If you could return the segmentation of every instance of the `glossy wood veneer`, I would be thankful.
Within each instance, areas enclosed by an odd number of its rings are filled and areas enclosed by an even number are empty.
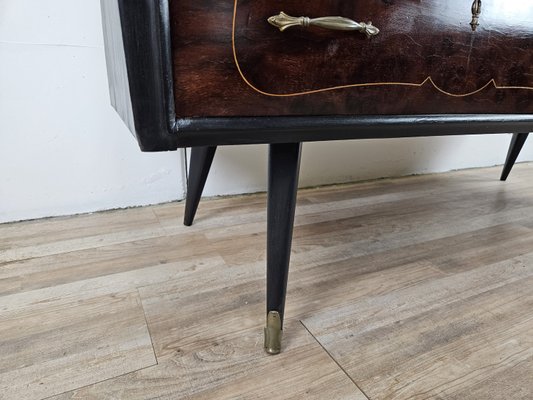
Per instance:
[[[469,24],[471,18],[470,1],[371,1],[349,2],[339,0],[306,2],[292,0],[286,1],[199,1],[170,1],[170,18],[173,53],[174,91],[177,115],[182,117],[335,115],[426,114],[442,114],[533,113],[533,8],[517,1],[485,0],[479,27],[474,33]],[[267,17],[283,11],[295,16],[310,16],[341,15],[360,21],[371,21],[382,30],[378,36],[369,40],[359,33],[293,28],[282,33],[267,23]]]

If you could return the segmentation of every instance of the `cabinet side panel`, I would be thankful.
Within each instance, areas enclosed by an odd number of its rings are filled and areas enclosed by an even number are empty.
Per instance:
[[[131,132],[135,134],[135,125],[133,115],[124,48],[121,25],[119,6],[117,0],[101,0],[102,19],[105,47],[105,53],[110,96],[111,103]]]
[[[170,37],[168,9],[168,0],[101,0],[102,9],[107,61],[111,91],[111,101],[122,118],[134,134],[142,151],[157,151],[176,150],[179,140],[174,130],[175,116],[172,74],[170,59]]]

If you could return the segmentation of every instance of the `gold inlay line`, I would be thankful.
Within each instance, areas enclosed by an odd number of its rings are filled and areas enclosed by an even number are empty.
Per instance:
[[[271,93],[262,90],[253,85],[246,77],[242,71],[237,54],[235,42],[236,18],[237,12],[238,0],[234,0],[234,5],[232,27],[232,48],[234,61],[239,74],[243,81],[253,90],[263,95],[271,97],[291,97],[307,95],[343,89],[362,87],[387,86],[403,86],[420,88],[429,82],[436,90],[448,96],[459,98],[473,95],[482,91],[491,85],[496,89],[508,89],[533,90],[533,87],[523,86],[499,86],[496,82],[494,78],[490,80],[480,88],[471,92],[460,94],[451,93],[439,87],[433,80],[430,75],[420,83],[396,82],[386,82],[364,83],[340,85],[320,89],[310,90],[299,92],[281,94]]]

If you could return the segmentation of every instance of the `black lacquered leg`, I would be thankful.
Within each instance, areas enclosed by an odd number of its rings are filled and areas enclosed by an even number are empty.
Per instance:
[[[196,147],[192,148],[191,155],[188,186],[186,200],[184,219],[184,224],[188,226],[192,225],[204,187],[216,150],[217,146],[206,146],[204,147]]]
[[[504,181],[506,180],[513,167],[516,160],[519,155],[522,148],[528,137],[529,133],[518,133],[513,135],[511,142],[502,174],[500,179]]]
[[[283,320],[291,247],[298,181],[301,149],[301,143],[292,143],[288,144],[271,144],[269,160],[268,197],[267,226],[267,326],[265,330],[265,348],[268,353],[273,354],[279,353],[281,346],[281,332]]]

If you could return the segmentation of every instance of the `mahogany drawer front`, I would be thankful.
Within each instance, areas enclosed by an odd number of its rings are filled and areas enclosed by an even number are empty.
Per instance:
[[[533,5],[515,0],[483,0],[479,26],[475,32],[470,28],[472,0],[406,0],[402,1],[374,0],[348,1],[344,0],[288,1],[264,0],[172,0],[170,4],[175,102],[177,117],[244,116],[366,115],[395,114],[529,114],[533,113]],[[340,15],[362,23],[370,21],[381,30],[378,35],[369,39],[359,32],[333,31],[314,27],[306,28],[294,27],[281,32],[266,20],[281,11],[294,16],[320,17]]]

